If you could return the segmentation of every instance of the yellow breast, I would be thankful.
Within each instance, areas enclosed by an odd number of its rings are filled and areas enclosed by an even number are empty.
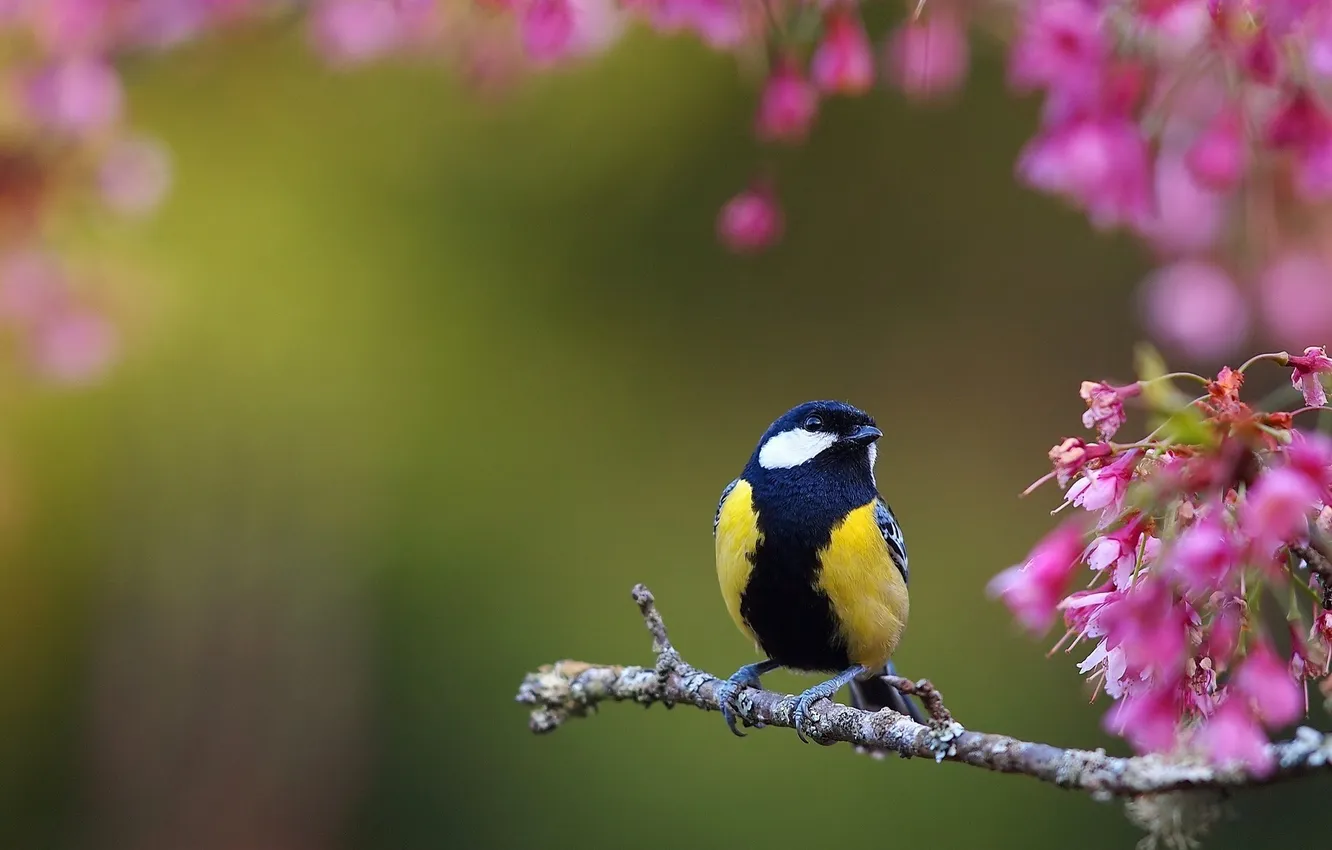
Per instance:
[[[894,562],[875,518],[875,502],[871,502],[850,513],[833,531],[829,545],[818,553],[822,567],[818,581],[819,586],[828,597],[851,661],[872,668],[879,668],[888,661],[898,644],[907,622],[909,603],[906,581]]]
[[[742,594],[748,582],[753,565],[752,557],[762,538],[752,502],[752,488],[745,480],[739,479],[720,507],[715,539],[717,573],[722,593],[728,612],[738,628],[757,645],[755,636],[742,617],[740,609]]]

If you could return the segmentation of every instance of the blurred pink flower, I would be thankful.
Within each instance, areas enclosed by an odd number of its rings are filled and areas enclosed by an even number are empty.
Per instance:
[[[1161,687],[1126,695],[1110,709],[1103,721],[1103,727],[1107,732],[1124,737],[1139,753],[1162,753],[1171,751],[1175,744],[1175,734],[1182,707],[1178,688]]]
[[[1320,432],[1299,431],[1293,433],[1291,441],[1285,451],[1287,467],[1305,477],[1321,491],[1320,498],[1325,501],[1332,484],[1332,438]]]
[[[826,12],[824,36],[810,60],[810,77],[818,88],[829,93],[858,94],[869,89],[873,81],[873,59],[871,46],[861,21],[845,6],[839,5]]]
[[[1332,269],[1319,257],[1311,253],[1293,252],[1284,255],[1270,265],[1259,280],[1260,304],[1265,325],[1278,343],[1288,348],[1302,348],[1311,342],[1332,337]]]
[[[1290,364],[1293,368],[1292,383],[1294,387],[1301,390],[1307,406],[1320,407],[1327,405],[1327,396],[1319,375],[1332,372],[1332,358],[1328,357],[1324,346],[1312,346],[1305,349],[1304,354],[1290,357]]]
[[[717,227],[718,236],[730,249],[739,253],[751,253],[767,248],[779,238],[783,230],[783,217],[772,189],[765,184],[756,183],[727,202],[719,212]]]
[[[119,120],[123,101],[123,93],[119,77],[113,68],[103,61],[87,57],[77,57],[57,61],[28,76],[24,85],[24,102],[32,119],[52,131],[76,135],[88,134],[107,128]]]
[[[1220,517],[1221,508],[1214,508],[1207,516],[1185,530],[1170,549],[1169,565],[1190,592],[1196,597],[1204,596],[1216,590],[1228,589],[1237,578],[1237,569],[1244,555],[1243,543]]]
[[[1242,116],[1236,108],[1230,107],[1223,110],[1196,139],[1188,151],[1186,161],[1190,172],[1203,185],[1219,191],[1229,190],[1238,184],[1248,167],[1248,148],[1244,133]]]
[[[575,23],[575,15],[572,0],[530,0],[520,17],[520,27],[523,45],[528,58],[539,63],[549,63],[564,58],[572,52]]]
[[[886,44],[886,71],[889,82],[909,96],[918,99],[933,99],[955,92],[964,82],[969,67],[969,46],[966,29],[956,13],[946,6],[915,20],[904,23],[891,33]]]
[[[380,0],[324,0],[314,6],[310,23],[315,46],[328,61],[336,64],[349,65],[362,63],[380,58],[395,49],[399,44],[401,35],[399,16],[394,4]]]
[[[1292,468],[1283,467],[1265,472],[1249,487],[1245,499],[1238,509],[1238,526],[1253,542],[1255,554],[1268,558],[1280,544],[1292,541],[1307,533],[1307,521],[1321,495],[1319,488],[1307,476]]]
[[[989,594],[1000,598],[1027,629],[1041,634],[1053,623],[1057,606],[1084,549],[1083,534],[1076,524],[1066,523],[1050,533],[1036,545],[1022,564],[1013,566],[995,576],[988,585]]]
[[[1184,603],[1175,599],[1166,582],[1158,579],[1138,582],[1121,599],[1105,606],[1098,619],[1105,631],[1107,646],[1123,651],[1127,675],[1157,685],[1170,681],[1179,673],[1189,641],[1189,615]]]
[[[1261,727],[1238,700],[1231,698],[1224,702],[1198,731],[1195,741],[1212,763],[1221,766],[1242,764],[1256,775],[1267,775],[1273,766],[1273,757],[1268,747],[1268,740]]]
[[[1242,618],[1237,604],[1222,603],[1207,633],[1204,654],[1218,664],[1228,664],[1238,645],[1240,633],[1243,625]]]
[[[818,108],[818,91],[804,76],[794,60],[784,58],[776,60],[761,95],[756,120],[756,135],[763,141],[799,142],[805,140]]]
[[[644,11],[652,25],[661,31],[670,32],[684,29],[693,31],[707,44],[715,49],[731,49],[740,45],[757,32],[763,29],[754,22],[764,20],[764,13],[752,4],[746,5],[746,0],[622,0],[624,8]]]
[[[1048,88],[1084,87],[1093,90],[1097,87],[1110,53],[1110,41],[1102,24],[1103,12],[1095,4],[1076,0],[1033,0],[1022,5],[1018,33],[1009,55],[1008,77],[1011,84],[1021,90]]]
[[[1267,641],[1261,640],[1252,646],[1231,680],[1231,685],[1237,694],[1247,699],[1256,716],[1272,729],[1287,725],[1303,715],[1305,707],[1304,686],[1291,677],[1288,663],[1278,656]]]
[[[1017,167],[1019,178],[1034,188],[1060,196],[1084,209],[1096,227],[1107,228],[1123,224],[1141,224],[1151,211],[1150,157],[1146,142],[1135,122],[1117,115],[1092,118],[1077,117],[1046,129],[1029,142],[1021,153]]]
[[[1167,347],[1196,360],[1215,360],[1230,354],[1236,350],[1248,331],[1248,309],[1243,297],[1229,275],[1211,263],[1195,260],[1182,260],[1157,269],[1144,280],[1139,293],[1140,310],[1149,333]]]
[[[95,53],[105,48],[114,34],[114,15],[120,13],[109,0],[41,0],[29,5],[33,29],[44,46],[53,53],[64,55]]]
[[[1150,211],[1137,223],[1139,232],[1161,251],[1173,255],[1199,253],[1213,246],[1221,235],[1226,211],[1223,197],[1198,182],[1181,156],[1163,153],[1157,157],[1155,168],[1155,198]]]
[[[38,370],[48,378],[64,383],[80,383],[94,380],[103,374],[116,357],[118,342],[114,328],[101,316],[85,310],[71,310],[57,315],[38,325],[32,341],[32,355]]]
[[[53,314],[64,305],[67,299],[66,281],[62,269],[52,256],[35,250],[27,250],[6,255],[0,262],[0,319],[27,326],[34,324]]]
[[[171,186],[171,163],[166,149],[152,140],[141,138],[120,139],[105,155],[98,172],[98,184],[102,198],[109,207],[122,214],[137,215],[152,212],[160,203]]]

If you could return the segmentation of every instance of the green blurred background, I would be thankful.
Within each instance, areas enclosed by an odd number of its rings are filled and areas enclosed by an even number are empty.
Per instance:
[[[1131,375],[1134,285],[1146,262],[1128,242],[1094,235],[1081,218],[1015,185],[1011,168],[1035,109],[1006,95],[996,57],[981,55],[966,96],[948,108],[915,108],[888,94],[828,104],[810,145],[778,163],[790,237],[760,259],[735,259],[713,242],[714,210],[749,179],[758,157],[749,135],[755,83],[690,41],[633,36],[600,63],[534,81],[501,101],[478,99],[433,70],[383,68],[342,75],[321,69],[298,38],[283,33],[231,38],[132,69],[133,118],[175,149],[178,188],[149,225],[95,235],[86,247],[142,274],[119,293],[130,334],[126,360],[107,383],[77,393],[22,385],[5,394],[0,558],[0,840],[6,848],[317,850],[321,848],[797,846],[1130,847],[1139,835],[1115,805],[960,766],[857,758],[846,748],[803,747],[783,729],[731,738],[716,714],[614,706],[545,738],[532,737],[513,695],[525,671],[561,657],[643,664],[651,648],[627,591],[638,580],[653,587],[677,644],[693,663],[723,674],[752,659],[716,591],[709,528],[717,497],[772,417],[807,397],[843,397],[871,410],[884,429],[879,481],[907,527],[913,558],[913,619],[898,662],[907,675],[932,677],[964,724],[1067,744],[1123,748],[1103,733],[1070,657],[1043,658],[1049,643],[1023,637],[983,587],[1049,527],[1052,491],[1021,502],[1016,494],[1044,470],[1047,447],[1078,428],[1080,379]],[[1330,786],[1321,781],[1245,796],[1213,847],[1265,846],[1278,825],[1291,845]],[[778,674],[770,684],[794,691],[803,680]]]

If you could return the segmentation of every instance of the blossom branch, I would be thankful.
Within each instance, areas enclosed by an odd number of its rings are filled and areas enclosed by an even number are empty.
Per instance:
[[[1071,749],[989,733],[966,731],[950,719],[939,695],[928,683],[893,679],[894,687],[922,696],[935,720],[930,727],[887,709],[872,713],[825,701],[816,704],[817,718],[810,735],[822,743],[847,742],[870,750],[891,751],[905,758],[922,757],[958,762],[998,772],[1021,774],[1065,788],[1088,792],[1100,799],[1196,789],[1232,789],[1287,780],[1314,773],[1332,771],[1332,736],[1302,726],[1294,739],[1270,745],[1273,768],[1258,774],[1239,766],[1217,767],[1200,760],[1159,755],[1112,757],[1099,750]],[[720,710],[717,695],[721,680],[686,663],[672,645],[650,590],[639,584],[632,590],[659,656],[655,667],[598,665],[564,659],[525,676],[516,700],[531,707],[530,728],[537,733],[553,732],[569,718],[593,713],[602,702],[635,702],[646,706],[688,704],[707,710]],[[750,724],[791,728],[795,698],[766,690],[744,689],[736,702],[736,714]]]

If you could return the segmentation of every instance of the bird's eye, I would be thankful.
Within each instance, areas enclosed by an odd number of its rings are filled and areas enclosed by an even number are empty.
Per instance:
[[[805,431],[815,432],[821,429],[823,425],[823,420],[817,415],[809,415],[804,421],[802,426]]]

